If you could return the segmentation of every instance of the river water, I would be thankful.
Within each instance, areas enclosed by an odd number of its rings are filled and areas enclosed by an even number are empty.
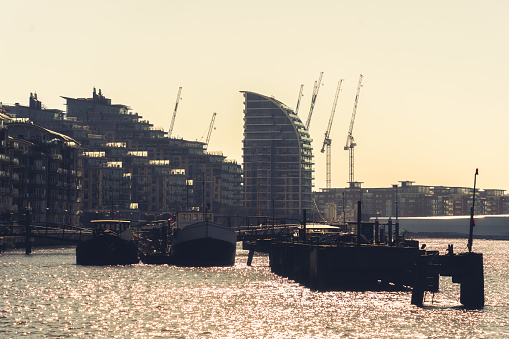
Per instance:
[[[453,284],[450,277],[440,277],[440,292],[426,295],[425,306],[420,308],[410,304],[411,292],[315,292],[271,273],[266,255],[255,256],[252,267],[246,266],[248,252],[238,247],[235,267],[225,268],[181,268],[169,266],[135,265],[123,267],[84,267],[75,265],[75,248],[36,249],[28,257],[22,250],[0,254],[0,338],[12,338],[24,336],[43,337],[68,337],[75,336],[121,338],[338,338],[346,337],[363,338],[504,338],[509,336],[509,241],[474,240],[474,251],[484,253],[486,307],[481,310],[464,310],[459,303],[459,284]],[[466,239],[420,239],[429,248],[445,253],[448,244],[454,244],[455,250],[466,247]]]

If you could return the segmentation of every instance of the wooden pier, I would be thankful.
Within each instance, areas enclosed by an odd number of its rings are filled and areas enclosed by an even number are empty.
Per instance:
[[[482,254],[472,252],[455,254],[450,244],[445,255],[440,255],[438,251],[428,251],[420,247],[417,240],[405,240],[400,236],[398,223],[379,224],[378,222],[361,222],[360,215],[357,222],[346,227],[350,231],[349,235],[342,232],[317,234],[309,233],[306,226],[305,217],[297,235],[270,240],[263,237],[258,240],[250,238],[249,266],[258,244],[262,243],[269,254],[270,267],[273,273],[286,277],[314,290],[399,290],[412,289],[411,303],[422,307],[425,291],[437,292],[439,288],[439,276],[451,276],[454,283],[461,283],[460,302],[467,308],[476,309],[484,307],[484,279]]]
[[[31,225],[12,225],[8,226],[0,226],[0,249],[17,248],[25,248],[27,254],[30,254],[32,250],[32,246],[46,246],[54,244],[64,244],[71,245],[76,244],[83,240],[90,238],[92,235],[92,231],[87,228],[73,227],[69,226],[65,227],[58,227]]]
[[[439,288],[439,276],[452,276],[453,282],[461,284],[460,302],[467,308],[484,308],[484,293],[483,260],[482,254],[476,253],[469,253],[440,255],[435,251],[426,251],[419,248],[413,242],[411,246],[406,246],[403,241],[399,246],[364,244],[359,246],[355,244],[325,245],[296,242],[272,242],[270,249],[269,259],[272,272],[281,276],[286,277],[314,290],[324,291],[329,290],[402,290],[412,288],[412,304],[423,306],[424,291],[438,292]]]

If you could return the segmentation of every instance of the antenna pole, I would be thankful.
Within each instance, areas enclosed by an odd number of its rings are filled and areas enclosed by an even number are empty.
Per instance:
[[[471,253],[472,249],[473,237],[473,227],[475,226],[474,213],[475,202],[476,184],[476,178],[478,174],[478,170],[477,168],[475,173],[474,180],[474,184],[473,201],[471,209],[470,222],[470,226],[468,242],[467,246],[468,248],[469,253]]]

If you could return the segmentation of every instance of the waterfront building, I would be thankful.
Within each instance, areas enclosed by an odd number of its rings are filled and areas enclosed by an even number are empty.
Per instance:
[[[13,146],[8,137],[7,129],[8,131],[7,123],[11,120],[4,109],[0,106],[0,119],[1,123],[0,130],[0,209],[0,224],[5,225],[10,225],[16,216],[17,219],[18,207],[13,200],[20,195],[14,185],[19,182],[19,176],[13,169],[19,166],[19,159],[13,156],[11,150]]]
[[[318,214],[317,218],[330,221],[357,220],[356,205],[359,199],[362,203],[362,211],[363,219],[369,219],[369,217],[416,217],[469,215],[471,210],[473,195],[473,188],[465,187],[453,187],[416,185],[411,181],[400,181],[399,185],[386,188],[364,188],[359,185],[354,189],[350,188],[328,188],[314,193],[316,208],[314,212]],[[479,215],[509,214],[509,197],[504,190],[496,189],[488,189],[482,190],[476,189],[476,200],[474,214]],[[331,206],[335,206],[335,210],[331,212]]]
[[[83,194],[83,212],[86,220],[95,215],[110,215],[112,209],[110,197],[119,198],[115,202],[117,212],[125,216],[134,215],[161,215],[192,207],[203,206],[216,212],[242,206],[242,169],[236,162],[228,159],[220,152],[207,152],[204,143],[173,138],[168,138],[162,128],[156,128],[126,105],[114,104],[99,91],[94,90],[91,98],[75,98],[63,97],[66,101],[66,111],[46,109],[34,94],[30,94],[30,103],[28,107],[17,104],[6,107],[9,114],[18,119],[25,119],[70,136],[79,142],[83,150],[80,158],[83,162],[84,187]],[[123,186],[119,182],[120,177],[125,178]]]
[[[244,129],[243,152],[244,186],[244,205],[254,213],[282,217],[300,218],[304,209],[311,210],[312,206],[313,155],[310,136],[301,120],[290,108],[274,98],[243,90],[244,100]]]
[[[212,152],[205,149],[205,143],[174,138],[168,138],[166,132],[161,128],[155,127],[141,116],[126,105],[114,104],[99,91],[94,90],[92,98],[73,98],[65,97],[67,108],[66,114],[68,118],[76,119],[89,126],[96,133],[104,135],[108,143],[125,143],[125,148],[131,152],[141,152],[149,160],[148,165],[163,164],[173,171],[173,176],[177,174],[187,176],[182,187],[182,179],[169,178],[161,179],[171,186],[160,185],[159,191],[149,188],[145,196],[135,187],[142,187],[144,178],[138,186],[137,179],[133,179],[133,200],[137,196],[143,200],[137,201],[142,212],[151,214],[155,212],[161,202],[169,206],[172,212],[193,207],[202,207],[219,212],[224,209],[242,207],[242,171],[240,165],[233,161],[228,159],[220,152]],[[156,191],[169,196],[165,199],[153,195]],[[179,198],[180,202],[175,202],[175,197]]]
[[[7,219],[11,222],[20,222],[24,220],[26,213],[30,212],[33,225],[56,226],[68,225],[79,226],[80,181],[78,167],[78,158],[79,146],[74,139],[28,122],[20,122],[12,119],[5,125],[6,139],[5,154],[13,164],[5,175],[11,178],[7,184],[3,182],[3,188],[9,190],[9,185],[12,201],[11,216]]]
[[[121,217],[126,219],[139,220],[141,210],[146,215],[152,215],[159,216],[163,213],[183,208],[185,192],[186,177],[183,170],[177,170],[170,168],[168,160],[150,160],[145,152],[127,150],[125,143],[108,143],[99,151],[83,151],[81,157],[83,164],[84,177],[83,182],[84,192],[84,201],[83,212],[86,220],[95,219],[99,217]]]
[[[80,155],[83,171],[83,202],[82,206],[83,216],[82,220],[85,224],[94,219],[121,218],[131,219],[131,213],[135,213],[136,209],[131,209],[131,178],[125,171],[121,163],[108,160],[104,151],[97,152],[91,151],[83,151]]]
[[[67,117],[66,112],[62,110],[46,108],[38,99],[36,93],[30,93],[29,106],[24,106],[17,103],[13,105],[3,105],[4,108],[9,117],[19,122],[25,121],[29,121],[45,128],[62,134],[70,137],[77,141],[83,148],[92,149],[106,145],[106,140],[105,136],[92,130],[90,126],[73,117]]]

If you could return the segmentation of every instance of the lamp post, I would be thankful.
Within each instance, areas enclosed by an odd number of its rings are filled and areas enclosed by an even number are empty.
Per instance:
[[[31,254],[32,250],[31,237],[31,209],[30,204],[29,204],[25,211],[25,252],[27,255]]]
[[[399,228],[398,209],[398,186],[397,184],[393,186],[395,190],[395,233],[394,235],[395,239],[395,243],[397,247],[399,243]]]
[[[475,226],[474,213],[475,202],[476,184],[476,178],[478,174],[478,170],[477,168],[474,177],[473,201],[472,203],[470,219],[470,225],[468,243],[467,245],[469,253],[472,251],[473,235],[473,227]]]
[[[274,198],[272,198],[272,231],[273,235],[275,231],[275,213],[274,202]]]

